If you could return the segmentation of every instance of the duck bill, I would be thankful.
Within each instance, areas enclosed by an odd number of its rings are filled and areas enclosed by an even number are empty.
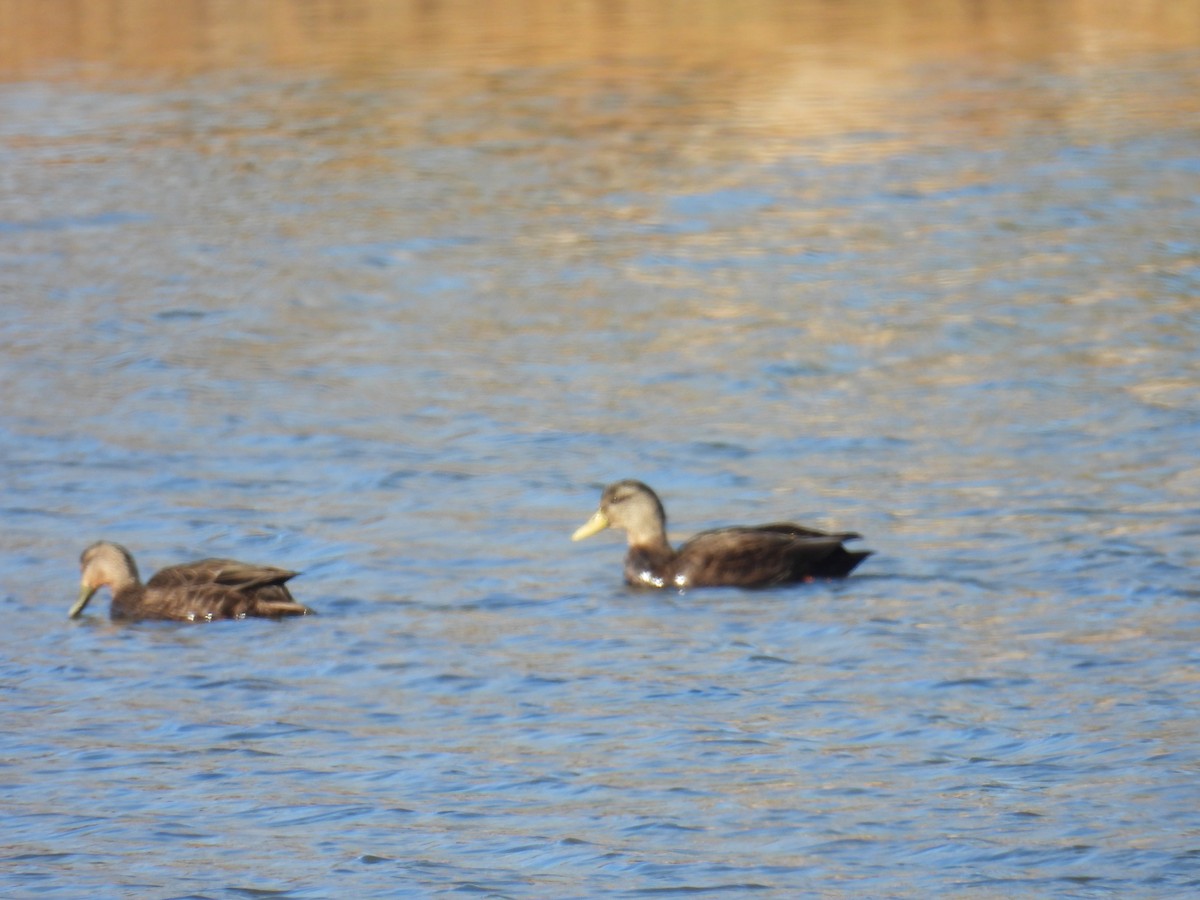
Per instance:
[[[583,525],[574,532],[572,536],[572,541],[579,541],[589,537],[609,527],[610,523],[606,515],[601,510],[597,510],[597,512]]]
[[[98,589],[98,587],[91,587],[86,584],[81,585],[79,596],[77,600],[68,613],[68,617],[72,619],[77,618],[82,612]]]

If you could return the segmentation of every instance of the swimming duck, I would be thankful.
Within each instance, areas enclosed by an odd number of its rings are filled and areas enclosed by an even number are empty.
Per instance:
[[[298,573],[273,567],[253,565],[226,559],[209,559],[163,568],[144,585],[140,580],[135,562],[127,549],[116,543],[101,541],[90,545],[81,556],[82,579],[79,597],[68,613],[70,618],[78,617],[99,588],[107,585],[112,593],[110,616],[114,619],[147,619],[199,621],[312,614],[312,610],[295,601],[285,583]]]
[[[854,532],[828,533],[790,523],[720,528],[699,533],[676,550],[667,542],[665,509],[655,492],[641,481],[623,480],[605,487],[597,512],[571,536],[576,542],[610,527],[626,530],[629,547],[624,566],[625,580],[632,586],[685,588],[707,586],[766,587],[823,578],[839,578],[848,575],[871,551],[847,551],[842,542],[861,536]]]

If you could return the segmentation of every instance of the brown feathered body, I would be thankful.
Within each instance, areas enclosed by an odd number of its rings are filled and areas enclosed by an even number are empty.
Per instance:
[[[655,588],[721,586],[760,588],[818,579],[846,577],[871,551],[847,551],[843,542],[861,537],[855,532],[830,533],[792,523],[726,527],[699,533],[675,550],[666,537],[666,517],[660,499],[647,485],[629,479],[606,487],[597,513],[573,536],[577,541],[609,526],[626,530],[629,544],[624,566],[625,580],[631,585]]]
[[[144,584],[140,580],[131,554],[121,545],[101,541],[87,548],[81,558],[82,579],[80,599],[70,613],[76,617],[99,587],[108,585],[112,592],[110,614],[112,619],[199,621],[253,617],[277,618],[285,616],[312,614],[312,610],[296,601],[285,583],[298,573],[278,568],[214,558],[163,568]]]

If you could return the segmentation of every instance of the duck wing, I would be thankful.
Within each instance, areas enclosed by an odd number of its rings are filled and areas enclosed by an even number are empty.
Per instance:
[[[691,586],[713,586],[764,587],[819,578],[844,577],[869,555],[869,551],[847,551],[842,544],[851,534],[828,534],[788,523],[775,523],[766,526],[721,528],[700,533],[680,547],[674,571]]]
[[[272,617],[311,614],[312,610],[295,601],[285,583],[297,574],[293,571],[223,559],[206,559],[197,562],[168,567],[155,574],[147,583],[142,605],[142,617],[186,620],[253,617]]]
[[[861,534],[854,532],[828,532],[789,522],[779,522],[753,526],[737,526],[715,529],[699,533],[696,537],[707,534],[727,531],[742,532],[765,531],[789,535],[795,537],[818,538],[835,538],[841,541],[861,539]]]

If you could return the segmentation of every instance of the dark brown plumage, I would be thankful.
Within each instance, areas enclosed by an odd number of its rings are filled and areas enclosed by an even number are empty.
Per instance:
[[[108,586],[113,594],[110,613],[112,619],[150,619],[192,621],[254,617],[278,618],[283,616],[312,614],[312,610],[295,601],[285,583],[298,573],[273,567],[253,565],[225,559],[208,559],[164,568],[143,584],[140,580],[136,565],[129,551],[119,544],[102,541],[90,545],[81,556],[81,587],[78,599],[69,612],[69,618],[77,618],[100,587]]]
[[[854,532],[828,533],[790,523],[721,528],[699,533],[675,551],[667,540],[665,511],[656,493],[640,481],[624,480],[605,487],[597,513],[574,533],[573,540],[582,540],[610,526],[626,530],[629,547],[625,562],[625,579],[630,585],[661,588],[668,586],[680,588],[708,586],[765,587],[824,578],[839,578],[848,575],[871,551],[847,551],[842,542],[861,537]]]

